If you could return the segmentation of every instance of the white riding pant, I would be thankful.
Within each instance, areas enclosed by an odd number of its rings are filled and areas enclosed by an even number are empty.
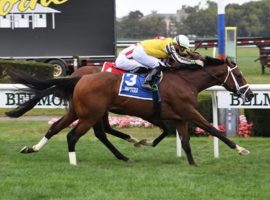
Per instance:
[[[135,69],[136,68],[140,67],[153,68],[157,67],[161,61],[158,59],[154,57],[147,54],[144,49],[140,44],[136,44],[138,45],[133,45],[127,48],[126,48],[120,52],[115,62],[117,68],[122,69],[126,71],[130,71]]]

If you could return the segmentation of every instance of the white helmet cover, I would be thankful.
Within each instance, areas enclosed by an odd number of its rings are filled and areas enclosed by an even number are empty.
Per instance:
[[[189,49],[190,43],[190,42],[187,36],[183,35],[178,35],[173,38],[173,43],[177,44],[178,45],[187,49]]]

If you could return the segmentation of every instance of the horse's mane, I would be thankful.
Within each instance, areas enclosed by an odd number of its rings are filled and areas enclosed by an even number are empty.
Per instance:
[[[193,70],[200,69],[203,67],[193,64],[180,64],[180,65],[172,67],[165,68],[164,72],[165,71],[169,71],[182,70]],[[204,67],[208,67],[212,66],[221,65],[225,63],[225,61],[221,59],[215,58],[208,56],[206,56],[203,61],[204,61]]]
[[[225,63],[225,61],[221,59],[215,58],[208,56],[206,56],[204,62],[204,63],[206,67],[209,66],[217,65],[221,65]]]

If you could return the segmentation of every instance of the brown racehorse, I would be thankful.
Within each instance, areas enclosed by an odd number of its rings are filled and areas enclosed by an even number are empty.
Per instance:
[[[110,126],[107,112],[102,119],[102,127],[99,126],[97,127],[94,126],[94,131],[95,135],[99,138],[99,137],[96,133],[99,128],[103,128],[99,131],[102,131],[132,143],[134,143],[135,146],[146,145],[155,147],[163,138],[170,134],[169,130],[166,125],[161,121],[149,121],[152,123],[160,127],[163,131],[160,136],[159,136],[152,141],[148,142],[144,140],[140,141],[137,139],[129,135],[114,129]],[[55,135],[68,126],[74,121],[78,118],[72,106],[71,102],[66,114],[53,124],[51,126],[42,139],[35,145],[31,147],[27,146],[23,147],[20,152],[23,153],[28,153],[39,152],[44,145]],[[75,71],[70,77],[80,77],[84,75],[97,73],[101,72],[101,68],[96,66],[84,66]],[[11,117],[19,117],[28,111],[33,108],[29,106],[29,108],[19,112],[17,108],[17,115],[7,114]],[[17,79],[18,83],[20,81]],[[38,88],[41,89],[43,88]]]
[[[99,130],[107,133],[132,143],[136,146],[145,145],[154,147],[160,143],[170,132],[166,125],[163,121],[159,120],[149,121],[153,124],[160,127],[162,129],[162,133],[158,137],[151,141],[142,140],[140,141],[135,138],[131,136],[114,129],[110,126],[107,112],[102,119],[102,130]],[[55,135],[65,128],[69,126],[69,124],[78,119],[74,110],[72,106],[69,106],[68,111],[65,115],[53,124],[46,133],[44,137],[35,145],[31,147],[25,146],[21,149],[20,153],[28,153],[39,152],[44,145]],[[97,73],[101,72],[101,68],[96,66],[85,66],[80,68],[73,73],[72,73],[71,77],[80,77],[84,75]],[[181,55],[193,59],[204,59],[198,52],[194,51],[190,51],[185,54]],[[10,117],[19,117],[28,111],[33,108],[28,106],[28,110],[21,108],[23,111],[16,110],[17,115],[16,116],[9,114]],[[171,59],[170,63],[172,67],[178,64]],[[100,128],[94,126],[94,130],[95,136],[97,131],[96,130]],[[72,105],[72,103],[69,104]],[[41,89],[43,88],[38,88]],[[170,133],[173,134],[175,133]]]
[[[247,150],[228,139],[206,121],[197,110],[197,96],[199,92],[214,85],[223,85],[227,90],[231,91],[245,100],[250,101],[253,95],[236,64],[231,62],[227,58],[225,62],[215,58],[205,57],[205,67],[191,72],[188,68],[176,71],[165,71],[163,80],[159,86],[162,100],[162,106],[161,119],[167,119],[174,120],[178,131],[182,137],[182,144],[191,165],[195,164],[191,152],[187,130],[187,122],[192,122],[212,135],[217,137],[230,147],[237,150],[241,155],[245,155],[249,153]],[[142,100],[119,96],[118,95],[119,86],[121,81],[121,76],[109,73],[99,73],[79,78],[53,79],[44,81],[26,78],[25,82],[37,95],[33,98],[40,99],[44,96],[57,92],[61,92],[64,98],[68,99],[72,96],[73,107],[79,119],[78,125],[70,131],[67,137],[70,160],[70,164],[76,164],[75,144],[79,139],[84,134],[94,125],[98,126],[105,113],[109,110],[117,113],[137,116],[147,120],[152,119],[153,108],[151,102]],[[129,159],[119,152],[114,155],[118,158],[126,161]],[[100,131],[97,135],[103,140],[105,135]],[[41,86],[45,89],[41,91],[35,90]],[[31,104],[32,99],[25,103]],[[106,87],[109,83],[110,87]]]

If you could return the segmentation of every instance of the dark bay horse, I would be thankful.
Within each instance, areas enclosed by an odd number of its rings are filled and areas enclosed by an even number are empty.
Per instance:
[[[222,85],[228,90],[233,92],[248,102],[254,96],[236,64],[231,62],[227,58],[226,62],[208,57],[205,57],[205,67],[191,72],[190,69],[184,69],[177,71],[168,71],[164,72],[164,79],[160,85],[160,89],[162,101],[162,109],[161,118],[174,120],[178,131],[182,137],[182,144],[191,165],[195,163],[192,156],[189,142],[190,138],[187,132],[187,122],[192,122],[212,135],[217,137],[230,147],[237,150],[241,155],[245,155],[249,153],[247,150],[228,139],[206,121],[197,110],[197,96],[199,92],[214,85]],[[70,164],[76,164],[75,144],[83,134],[84,135],[93,125],[100,126],[100,121],[104,115],[108,110],[122,114],[134,115],[142,118],[148,120],[152,118],[153,108],[151,103],[147,101],[118,96],[118,92],[121,79],[120,75],[108,73],[99,73],[80,78],[54,79],[44,81],[32,80],[25,80],[36,94],[34,98],[41,99],[42,97],[55,92],[63,92],[63,98],[69,99],[72,96],[73,107],[79,119],[78,125],[70,131],[67,137],[70,160]],[[129,159],[121,154],[117,154],[116,157],[126,161]],[[37,91],[41,84],[45,89],[42,91]],[[103,133],[99,132],[98,135],[104,139]],[[110,87],[106,87],[109,82]],[[27,103],[31,104],[31,100]]]

